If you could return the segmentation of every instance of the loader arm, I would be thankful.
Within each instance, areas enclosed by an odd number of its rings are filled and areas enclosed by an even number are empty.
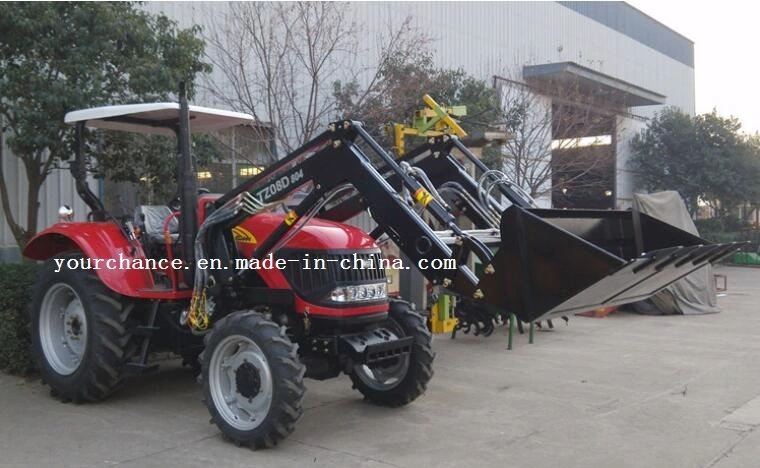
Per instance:
[[[304,145],[276,164],[215,201],[207,214],[239,195],[249,193],[263,205],[283,199],[293,192],[310,185],[311,191],[284,219],[272,233],[258,243],[252,257],[260,259],[282,246],[291,232],[308,220],[324,199],[343,187],[350,186],[362,195],[358,200],[363,210],[368,208],[381,229],[393,239],[416,266],[423,260],[429,264],[435,259],[457,265],[453,270],[422,269],[426,278],[434,284],[444,284],[457,293],[468,297],[477,296],[478,278],[467,265],[469,256],[473,254],[485,264],[490,263],[493,255],[487,246],[457,226],[456,218],[415,179],[407,175],[389,155],[372,139],[359,122],[345,122],[330,125],[330,129]],[[449,247],[413,208],[399,196],[396,189],[377,171],[368,157],[356,143],[357,138],[381,158],[390,172],[394,173],[397,181],[410,192],[421,206],[443,226],[458,238],[456,245]],[[234,242],[218,242],[223,235],[251,214],[243,212],[219,228],[221,235],[212,235],[208,250],[214,258],[220,258],[224,265],[236,256]],[[243,281],[250,271],[242,270],[231,274]]]
[[[471,220],[477,229],[498,229],[501,210],[494,211],[493,207],[508,205],[491,195],[488,196],[488,207],[480,202],[478,182],[451,152],[456,148],[474,167],[480,177],[489,170],[457,137],[447,135],[433,138],[409,151],[402,157],[398,159],[398,163],[407,163],[424,171],[430,180],[447,202],[454,204],[459,213]],[[345,221],[360,213],[364,208],[361,203],[361,194],[357,194],[331,207],[320,214],[320,218],[336,221]],[[495,186],[500,196],[511,204],[528,208],[532,206],[530,201],[517,190],[509,185],[499,184]],[[387,165],[382,165],[378,170],[386,179],[390,185],[398,190],[401,186],[400,176]]]

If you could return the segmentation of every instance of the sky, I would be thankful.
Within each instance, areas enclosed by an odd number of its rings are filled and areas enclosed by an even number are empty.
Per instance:
[[[664,0],[628,0],[631,5],[691,40],[695,43],[695,73],[696,113],[704,113],[716,108],[720,115],[732,115],[741,121],[743,131],[750,133],[760,132],[760,2],[740,1],[694,1],[688,2]]]

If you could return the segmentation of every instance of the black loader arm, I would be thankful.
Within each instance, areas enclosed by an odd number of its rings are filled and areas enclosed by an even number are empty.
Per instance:
[[[216,207],[220,207],[235,197],[248,192],[262,205],[280,200],[302,187],[311,186],[311,191],[284,219],[282,223],[268,236],[260,241],[253,254],[254,258],[262,258],[281,245],[293,229],[297,229],[300,223],[308,220],[313,210],[336,190],[352,186],[360,195],[357,201],[363,209],[369,208],[373,218],[416,266],[422,260],[428,261],[453,259],[457,267],[453,270],[421,270],[427,279],[436,284],[443,284],[456,293],[468,296],[476,295],[478,278],[467,266],[468,255],[474,254],[485,264],[490,263],[493,254],[487,247],[460,229],[451,213],[416,180],[406,175],[391,157],[366,133],[360,122],[345,122],[330,124],[330,129],[257,176],[245,182],[215,202]],[[365,142],[369,148],[381,157],[390,171],[396,174],[399,184],[405,186],[419,203],[444,226],[461,236],[461,242],[452,248],[446,245],[427,224],[419,214],[400,197],[397,190],[377,171],[368,157],[354,141],[358,138]],[[224,260],[235,255],[229,243],[224,244],[212,242],[210,246],[215,256]],[[242,212],[223,226],[225,232],[244,220],[250,213]],[[237,276],[245,276],[247,271],[239,271]]]
[[[420,169],[424,172],[443,198],[454,208],[457,214],[465,216],[472,221],[476,229],[498,229],[501,209],[495,208],[506,205],[489,194],[487,207],[480,200],[478,182],[475,177],[479,177],[490,170],[457,137],[446,135],[432,138],[423,144],[416,147],[397,160],[399,164],[407,163]],[[320,214],[320,218],[336,221],[346,221],[362,211],[361,194],[357,194],[331,207]],[[497,184],[498,195],[507,200],[509,204],[529,208],[532,204],[519,190],[507,184]],[[400,175],[385,163],[378,170],[393,188],[399,190],[402,184]],[[471,175],[468,170],[452,153],[456,148],[475,169],[475,176]]]

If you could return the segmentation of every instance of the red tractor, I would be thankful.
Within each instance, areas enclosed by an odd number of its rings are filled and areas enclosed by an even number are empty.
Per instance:
[[[335,183],[335,175],[350,167],[330,167],[329,160],[340,144],[324,135],[224,196],[198,192],[189,135],[252,123],[249,115],[188,105],[181,90],[179,103],[155,103],[94,108],[67,113],[65,121],[75,125],[79,147],[71,168],[79,194],[91,210],[85,222],[72,222],[68,209],[62,208],[63,221],[40,232],[25,248],[24,256],[43,262],[31,305],[33,347],[42,378],[61,399],[78,402],[97,401],[109,397],[129,372],[150,372],[149,356],[153,351],[170,350],[184,357],[188,363],[200,365],[204,399],[213,419],[225,436],[233,442],[256,447],[272,446],[289,435],[303,412],[304,376],[322,380],[347,373],[355,386],[369,401],[388,406],[402,406],[422,395],[432,374],[431,336],[423,319],[408,302],[386,296],[387,284],[379,249],[370,235],[350,225],[313,219],[314,208],[346,191],[345,183]],[[170,204],[138,206],[133,217],[115,219],[86,184],[85,127],[177,136],[179,196]],[[295,190],[309,189],[303,201],[291,211],[282,201]]]

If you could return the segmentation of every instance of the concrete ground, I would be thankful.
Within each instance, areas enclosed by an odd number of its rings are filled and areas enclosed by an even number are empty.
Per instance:
[[[308,381],[305,413],[292,436],[275,449],[253,452],[224,442],[200,401],[201,391],[188,371],[171,362],[155,375],[129,381],[121,391],[103,404],[65,405],[50,398],[45,385],[0,374],[0,466],[96,467],[113,465],[159,467],[257,466],[276,467],[316,466],[339,467],[524,467],[745,467],[758,465],[760,461],[760,359],[760,269],[723,268],[720,272],[728,275],[729,294],[719,299],[724,312],[715,315],[655,317],[620,314],[601,319],[579,317],[551,332],[537,332],[536,345],[527,344],[527,335],[517,337],[516,350],[506,352],[506,329],[499,329],[488,339],[464,335],[455,340],[436,338],[436,374],[426,394],[407,408],[384,410],[363,402],[346,377],[325,382]]]

